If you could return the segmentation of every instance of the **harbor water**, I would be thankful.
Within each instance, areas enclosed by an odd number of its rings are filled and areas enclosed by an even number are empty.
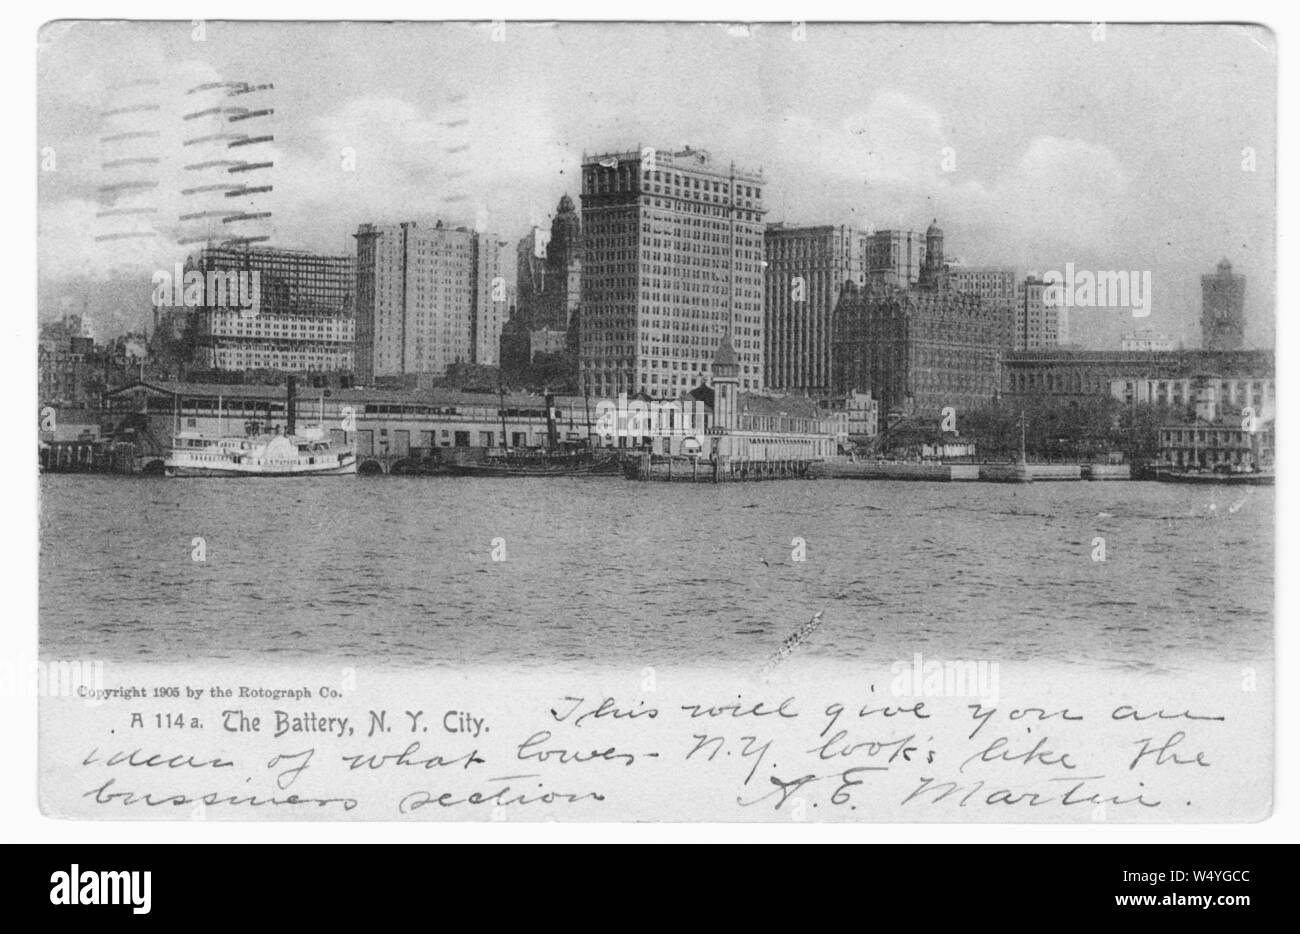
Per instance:
[[[41,478],[40,606],[42,654],[53,659],[323,661],[411,666],[579,664],[636,668],[702,662],[738,667],[760,663],[820,610],[822,623],[798,649],[801,655],[878,663],[913,658],[1041,660],[1113,669],[1181,670],[1212,661],[1255,664],[1272,657],[1273,489],[1129,482],[1009,485],[831,480],[744,484],[642,484],[615,478],[343,478],[309,481],[173,479],[48,474]]]

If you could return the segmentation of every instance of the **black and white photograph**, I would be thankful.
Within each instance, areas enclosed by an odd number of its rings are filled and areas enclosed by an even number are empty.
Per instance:
[[[1274,808],[1278,43],[1270,27],[1246,23],[455,22],[53,20],[37,35],[37,347],[37,431],[39,518],[39,808],[46,817],[83,821],[795,822],[1201,824],[1266,822]]]

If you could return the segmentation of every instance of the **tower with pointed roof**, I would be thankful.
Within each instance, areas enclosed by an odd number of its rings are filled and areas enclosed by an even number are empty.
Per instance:
[[[566,192],[559,201],[556,214],[552,221],[546,255],[546,274],[542,311],[533,325],[558,331],[567,331],[578,305],[582,270],[582,237],[581,220],[570,197]]]
[[[925,252],[920,279],[922,284],[931,287],[936,287],[940,284],[945,265],[944,246],[944,235],[942,229],[938,227],[936,218],[927,229],[925,235]]]
[[[714,427],[724,432],[735,431],[738,426],[738,394],[740,379],[740,365],[728,331],[721,341],[712,361],[712,387],[714,394]]]

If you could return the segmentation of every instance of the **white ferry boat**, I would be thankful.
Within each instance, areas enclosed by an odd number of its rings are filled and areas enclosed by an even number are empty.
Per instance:
[[[240,437],[224,437],[184,431],[174,434],[171,453],[164,463],[166,476],[174,477],[274,477],[354,475],[357,470],[357,459],[352,446],[335,444],[318,428],[307,428],[295,435],[269,434]]]

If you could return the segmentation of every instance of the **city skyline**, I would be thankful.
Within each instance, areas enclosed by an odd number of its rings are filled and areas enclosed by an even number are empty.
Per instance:
[[[949,255],[973,265],[1011,265],[1028,272],[1064,267],[1154,270],[1155,301],[1147,319],[1099,311],[1072,315],[1072,336],[1089,346],[1111,344],[1139,325],[1195,344],[1200,310],[1199,277],[1225,256],[1254,286],[1246,292],[1247,346],[1271,346],[1274,327],[1273,46],[1266,31],[1241,27],[1107,26],[1100,42],[1088,26],[807,26],[800,41],[791,25],[429,24],[395,33],[378,24],[278,24],[271,28],[213,21],[196,42],[191,24],[53,24],[42,33],[39,139],[58,157],[58,169],[40,176],[42,318],[86,310],[87,302],[115,295],[111,269],[168,265],[176,259],[95,243],[92,237],[100,107],[123,59],[178,83],[236,77],[276,84],[275,246],[353,253],[352,235],[361,223],[434,222],[483,226],[512,241],[548,221],[561,194],[577,198],[582,155],[640,145],[673,148],[688,144],[765,173],[768,222],[921,230],[936,216],[947,233]],[[1199,67],[1165,75],[1148,67],[1151,56],[1194,57]],[[445,63],[437,80],[422,71],[416,51]],[[375,44],[385,50],[386,69],[372,68]],[[1242,170],[1247,148],[1254,150],[1255,172]],[[1260,107],[1232,106],[1243,96]]]

